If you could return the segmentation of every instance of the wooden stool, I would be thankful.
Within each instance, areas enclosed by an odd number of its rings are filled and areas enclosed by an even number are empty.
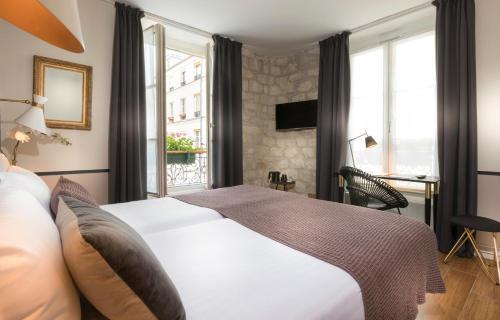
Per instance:
[[[474,216],[455,216],[450,219],[450,222],[455,225],[463,227],[465,230],[443,261],[447,263],[448,259],[454,255],[469,239],[474,249],[480,260],[482,269],[491,281],[498,285],[500,284],[500,269],[498,255],[497,257],[498,251],[496,237],[496,233],[500,231],[500,222],[489,218]],[[489,272],[488,267],[483,256],[478,247],[477,243],[474,238],[473,235],[475,231],[483,231],[492,233],[494,248],[494,260],[496,267],[497,273],[496,277]]]

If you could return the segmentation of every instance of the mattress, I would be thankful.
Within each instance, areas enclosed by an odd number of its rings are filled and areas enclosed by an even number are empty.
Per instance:
[[[114,204],[105,205],[101,206],[102,209],[111,213],[133,227],[138,233],[142,235],[181,227],[215,220],[224,219],[221,215],[214,210],[193,205],[171,198],[166,197],[162,198],[145,200]]]
[[[281,244],[244,227],[229,219],[218,219],[213,221],[142,235],[158,258],[176,286],[179,292],[187,313],[187,319],[291,319],[330,319],[355,320],[364,318],[364,311],[360,287],[354,279],[344,270]]]

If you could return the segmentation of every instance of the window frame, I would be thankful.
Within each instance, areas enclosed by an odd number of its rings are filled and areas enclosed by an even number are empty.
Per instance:
[[[205,121],[207,140],[207,176],[206,187],[209,188],[212,184],[212,151],[212,128],[211,124],[212,118],[211,98],[212,86],[212,81],[211,76],[212,72],[213,48],[213,41],[207,38],[204,44],[184,42],[168,35],[163,24],[155,22],[142,30],[143,33],[148,30],[152,30],[154,38],[155,56],[156,69],[154,70],[156,91],[156,99],[155,103],[157,119],[156,124],[157,137],[156,150],[156,192],[152,192],[148,191],[148,197],[165,197],[169,192],[167,184],[166,159],[166,140],[168,121],[168,110],[167,99],[168,91],[175,89],[172,81],[178,81],[178,79],[167,79],[167,75],[166,62],[167,58],[165,52],[168,48],[174,50],[205,59],[205,63],[200,63],[201,75],[206,77],[205,96],[200,95],[200,105],[207,104],[204,110],[207,114]],[[174,111],[178,108],[177,103],[173,101]],[[186,82],[186,70],[184,70],[183,77]],[[174,118],[174,113],[170,116]]]
[[[394,56],[393,58],[394,44],[397,42],[419,37],[424,37],[430,34],[435,34],[435,29],[431,28],[427,28],[406,33],[405,34],[382,41],[350,51],[350,59],[352,62],[352,57],[357,54],[361,54],[365,52],[379,48],[382,48],[383,52],[383,68],[384,72],[383,87],[383,113],[382,118],[384,119],[383,128],[383,139],[387,142],[383,145],[382,155],[383,153],[383,172],[390,172],[393,165],[392,163],[391,148],[394,137],[391,133],[391,114],[394,104],[391,93],[393,92],[394,86],[393,82],[394,74]],[[398,187],[399,190],[404,192],[419,193],[425,193],[424,186],[420,186],[412,187]],[[397,182],[391,181],[386,181],[390,184],[394,185]],[[349,154],[349,149],[347,159],[351,160]]]

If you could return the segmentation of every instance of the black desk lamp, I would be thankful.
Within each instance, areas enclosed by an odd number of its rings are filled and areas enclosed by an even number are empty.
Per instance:
[[[350,151],[353,163],[353,167],[356,167],[352,148],[351,142],[360,138],[364,136],[366,136],[365,141],[365,145],[367,149],[373,147],[377,145],[377,143],[375,139],[372,136],[368,135],[366,131],[364,133],[358,136],[348,140]]]

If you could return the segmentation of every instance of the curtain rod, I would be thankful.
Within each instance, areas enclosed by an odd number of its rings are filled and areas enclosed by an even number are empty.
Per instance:
[[[424,9],[433,6],[433,1],[430,1],[414,7],[413,7],[382,18],[376,20],[349,30],[351,34],[363,31],[365,30],[401,17]],[[172,20],[163,17],[149,12],[144,11],[146,17],[157,22],[158,22],[178,28],[188,31],[210,38],[212,37],[212,33]],[[114,6],[115,0],[100,0]],[[317,40],[313,43],[316,44]]]
[[[212,33],[207,32],[207,31],[190,26],[173,20],[168,19],[158,15],[145,11],[144,12],[145,17],[156,22],[162,23],[166,25],[178,28],[187,31],[198,34],[199,35],[210,38],[212,37]],[[116,1],[114,0],[100,0],[102,1],[109,4],[114,5]]]
[[[430,1],[414,7],[413,7],[382,18],[376,20],[349,30],[351,34],[359,32],[379,25],[396,19],[401,17],[427,8],[433,6],[433,1]]]

